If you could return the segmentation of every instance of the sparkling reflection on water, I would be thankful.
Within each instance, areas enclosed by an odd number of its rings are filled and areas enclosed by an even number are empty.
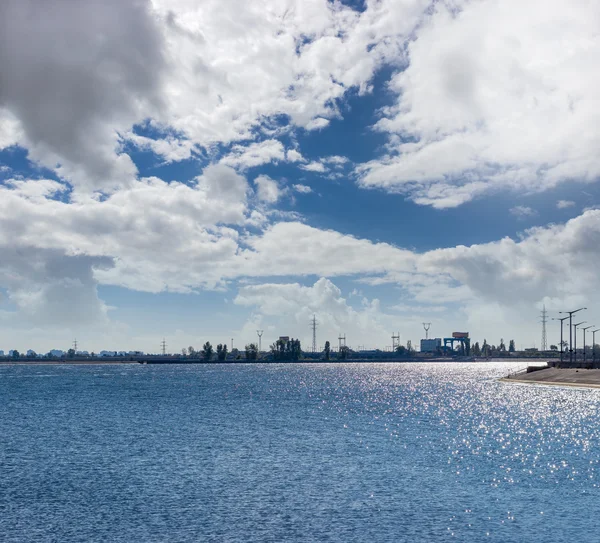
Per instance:
[[[0,541],[407,541],[599,541],[600,391],[504,384],[496,381],[515,367],[506,363],[478,364],[334,364],[175,366],[0,366]]]

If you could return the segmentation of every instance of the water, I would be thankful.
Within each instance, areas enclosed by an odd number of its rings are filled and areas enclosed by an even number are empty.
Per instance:
[[[407,364],[151,366],[0,366],[0,541],[144,541],[483,541],[598,541],[600,525],[599,477],[600,391],[503,384],[495,380],[512,369],[510,364]]]

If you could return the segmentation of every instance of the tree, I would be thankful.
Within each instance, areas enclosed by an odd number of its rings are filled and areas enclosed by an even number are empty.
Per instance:
[[[27,357],[30,358],[37,358],[37,353],[35,351],[31,350],[29,352],[28,350]]]
[[[509,343],[509,352],[515,352],[515,344],[514,339],[511,339]]]
[[[485,338],[481,349],[482,352],[482,356],[487,357],[489,356],[490,347],[489,346],[486,339]]]
[[[225,361],[228,353],[227,344],[218,344],[217,347],[217,357],[218,361],[222,362]]]
[[[193,347],[194,346],[189,346],[188,349],[188,354],[190,358],[194,358],[197,357],[197,353]]]
[[[348,347],[344,345],[339,349],[338,355],[338,359],[341,360],[345,360],[349,357],[350,351]]]
[[[558,346],[556,345],[550,345],[550,350],[555,351],[559,350],[558,349]]]
[[[212,358],[213,354],[213,348],[210,342],[207,341],[204,345],[202,351],[202,357],[205,362],[210,362]]]
[[[12,358],[16,359],[20,358],[20,354],[18,350],[14,349],[12,352]]]
[[[395,350],[396,354],[400,356],[406,356],[408,352],[407,348],[402,345],[398,345]]]
[[[473,347],[473,355],[476,356],[481,356],[481,349],[479,343],[480,342],[476,342]]]
[[[326,341],[324,351],[324,359],[328,361],[330,360],[330,355],[331,351],[330,342],[328,341]]]
[[[186,348],[182,348],[182,356],[186,357],[188,354],[188,350]]]
[[[411,340],[407,340],[407,343],[406,348],[409,354],[412,354],[414,351],[414,349],[412,345],[412,341]]]
[[[274,360],[283,361],[295,361],[299,360],[302,354],[300,340],[291,338],[290,340],[278,339],[275,343],[271,345],[271,352]]]
[[[250,343],[245,346],[245,350],[246,360],[256,360],[258,356],[258,346],[254,343]]]
[[[506,351],[506,347],[503,338],[501,338],[499,347],[499,351],[501,352],[505,352]]]
[[[72,348],[70,348],[67,352],[67,357],[70,358],[74,358],[76,353],[74,349]]]

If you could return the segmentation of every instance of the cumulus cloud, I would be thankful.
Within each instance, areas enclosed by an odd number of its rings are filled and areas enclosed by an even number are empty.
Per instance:
[[[286,153],[286,158],[288,162],[303,162],[306,160],[299,151],[298,151],[294,149],[288,149]]]
[[[281,123],[312,130],[325,128],[332,117],[339,117],[338,101],[352,88],[365,93],[376,70],[386,62],[395,62],[428,3],[424,0],[377,2],[360,12],[342,4],[313,0],[273,0],[261,3],[210,0],[199,4],[185,0],[88,1],[74,4],[68,1],[6,0],[0,8],[0,71],[7,75],[0,90],[0,147],[21,144],[33,159],[54,170],[78,190],[107,192],[130,184],[137,176],[137,168],[122,148],[122,137],[140,146],[148,147],[168,160],[187,159],[194,146],[211,150],[216,145],[255,140],[258,126]],[[271,148],[235,148],[225,163],[243,168],[281,158],[282,149],[270,141]],[[149,120],[171,135],[155,139],[132,135],[131,127]],[[290,160],[301,160],[293,152]]]
[[[406,193],[418,203],[443,207],[453,207],[487,192],[502,189],[540,191],[571,179],[594,181],[600,173],[600,163],[596,151],[600,142],[598,96],[600,77],[594,68],[600,59],[600,40],[596,27],[600,5],[583,1],[558,0],[553,2],[537,0],[524,4],[515,0],[488,0],[479,2],[436,3],[431,16],[426,19],[408,48],[409,66],[393,77],[389,88],[400,96],[396,104],[386,110],[376,129],[390,134],[389,154],[359,167],[360,183],[366,187],[380,187],[389,191]],[[453,187],[462,191],[461,197],[454,196]]]
[[[323,163],[315,161],[314,161],[307,164],[301,164],[299,167],[304,170],[307,171],[319,173],[325,173],[327,170]]]
[[[538,215],[537,211],[527,206],[518,205],[513,207],[509,209],[510,214],[520,219],[524,219],[534,217]]]
[[[272,139],[254,143],[247,146],[239,145],[233,146],[231,153],[221,159],[220,163],[242,169],[246,169],[275,161],[280,161],[285,159],[285,155],[284,148],[281,142]]]
[[[257,188],[257,195],[260,201],[271,204],[273,204],[277,202],[283,193],[276,181],[265,175],[258,176],[254,182]]]
[[[0,5],[0,72],[4,74],[0,91],[0,106],[10,115],[3,114],[1,144],[19,143],[27,148],[31,156],[77,185],[110,189],[128,184],[138,171],[129,156],[120,152],[118,134],[145,117],[158,113],[163,103],[161,76],[166,70],[163,52],[163,39],[145,2],[122,2],[118,0],[94,0],[87,2],[16,0],[7,0]]]
[[[358,347],[351,341],[367,337],[372,345],[389,343],[388,331],[391,327],[393,317],[382,312],[378,299],[369,300],[365,299],[359,308],[352,307],[343,296],[341,290],[331,281],[325,278],[320,278],[313,285],[305,286],[298,283],[269,283],[242,287],[234,301],[236,304],[253,308],[254,313],[241,332],[245,337],[253,337],[257,324],[266,331],[265,337],[272,342],[280,335],[293,335],[293,331],[301,330],[301,340],[305,349],[310,348],[312,340],[309,334],[308,322],[316,314],[319,323],[317,348],[322,349],[325,341],[329,340],[333,349],[337,348],[337,338],[340,333],[346,334],[349,346]]]
[[[296,192],[303,194],[308,194],[312,192],[312,188],[309,186],[301,184],[295,184],[294,183],[293,188]]]

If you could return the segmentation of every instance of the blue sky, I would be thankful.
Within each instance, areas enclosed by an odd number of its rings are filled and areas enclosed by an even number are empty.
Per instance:
[[[264,328],[263,346],[282,335],[296,336],[310,345],[309,317],[317,314],[319,346],[345,332],[350,346],[387,347],[394,332],[416,343],[423,335],[421,322],[431,322],[434,337],[468,329],[475,340],[515,339],[521,347],[539,346],[541,334],[538,315],[544,304],[553,314],[576,305],[588,305],[588,323],[600,316],[595,307],[600,225],[597,146],[600,142],[597,63],[600,46],[593,21],[599,9],[584,3],[534,1],[525,6],[496,0],[439,2],[386,0],[375,2],[282,1],[240,6],[238,2],[88,2],[72,10],[53,0],[29,16],[26,2],[9,0],[3,7],[0,33],[6,53],[0,64],[9,84],[0,90],[0,244],[0,315],[6,335],[0,338],[0,348],[67,348],[76,336],[81,348],[158,350],[164,336],[172,352],[207,341],[246,344]],[[556,326],[549,331],[550,342],[558,341]]]

